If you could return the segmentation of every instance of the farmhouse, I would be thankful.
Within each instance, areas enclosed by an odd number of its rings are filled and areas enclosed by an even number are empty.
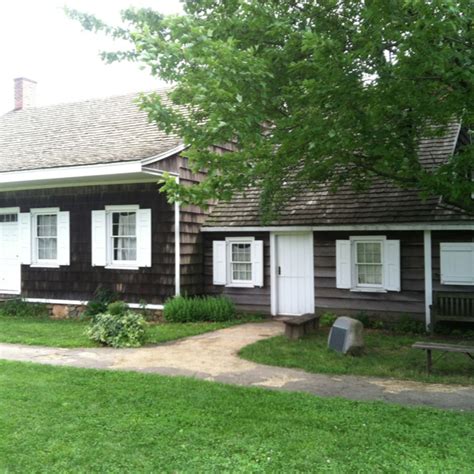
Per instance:
[[[472,293],[474,282],[474,218],[434,197],[423,201],[415,191],[401,190],[380,180],[369,191],[357,192],[347,186],[332,194],[329,190],[303,192],[285,205],[277,221],[261,225],[258,189],[237,196],[229,203],[218,203],[209,214],[196,207],[168,203],[165,195],[159,192],[158,179],[166,172],[187,185],[200,181],[205,174],[190,171],[181,138],[161,132],[134,103],[135,94],[35,108],[33,101],[35,82],[21,78],[15,80],[15,109],[0,117],[0,295],[19,295],[29,301],[77,306],[90,299],[100,285],[114,290],[133,306],[146,302],[150,308],[160,309],[167,298],[177,295],[226,294],[245,310],[292,315],[327,311],[348,313],[362,311],[392,316],[407,313],[430,322],[433,293],[441,291]],[[460,125],[453,125],[445,136],[420,143],[420,158],[428,167],[444,161],[470,137]]]

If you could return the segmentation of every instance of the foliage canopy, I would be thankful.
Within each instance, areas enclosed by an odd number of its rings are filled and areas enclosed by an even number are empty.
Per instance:
[[[420,138],[443,134],[448,124],[456,120],[467,126],[473,123],[473,4],[471,0],[322,0],[318,1],[272,0],[189,0],[184,2],[185,14],[177,16],[164,16],[150,9],[123,11],[123,27],[110,27],[91,15],[69,11],[88,30],[101,31],[130,43],[132,47],[125,51],[102,53],[107,61],[134,60],[149,68],[152,74],[174,85],[167,102],[155,94],[142,95],[141,106],[160,127],[181,136],[190,147],[188,153],[196,169],[206,168],[209,173],[206,182],[192,187],[180,187],[170,178],[164,187],[172,200],[204,204],[210,199],[230,199],[233,193],[257,185],[262,189],[262,204],[267,215],[300,186],[317,188],[329,184],[333,189],[347,182],[358,188],[367,188],[373,180],[381,177],[401,187],[418,189],[423,196],[435,195],[472,212],[472,174],[474,155],[472,143],[458,149],[449,162],[433,169],[421,166],[416,154]],[[231,154],[219,154],[211,145],[236,142],[238,150]]]

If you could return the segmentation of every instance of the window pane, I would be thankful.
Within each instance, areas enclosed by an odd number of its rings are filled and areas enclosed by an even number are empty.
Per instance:
[[[136,212],[116,212],[112,214],[112,235],[119,237],[123,236],[134,237],[136,236]]]
[[[382,242],[357,242],[357,263],[367,264],[380,263],[382,262]]]
[[[38,238],[37,242],[38,244],[38,260],[57,260],[57,238]]]
[[[113,259],[117,261],[136,261],[137,257],[136,244],[136,238],[132,237],[113,237]]]
[[[51,215],[37,215],[37,237],[57,237],[57,214]]]
[[[232,262],[251,262],[251,243],[232,243]]]
[[[252,279],[252,273],[251,264],[249,263],[233,263],[232,266],[232,280],[247,281],[251,281]]]
[[[378,264],[379,265],[358,264],[358,284],[382,285],[382,265]]]

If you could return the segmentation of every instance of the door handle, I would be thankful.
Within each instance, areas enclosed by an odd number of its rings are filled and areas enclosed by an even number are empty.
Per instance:
[[[278,275],[281,275],[281,266],[278,266]]]

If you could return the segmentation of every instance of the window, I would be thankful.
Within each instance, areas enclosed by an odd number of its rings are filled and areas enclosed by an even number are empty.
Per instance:
[[[345,240],[336,240],[336,288],[349,289],[353,291],[400,291],[400,240],[389,240],[384,236],[355,236]]]
[[[258,241],[251,237],[232,237],[222,241],[213,241],[213,284],[235,287],[263,287],[263,241]]]
[[[108,206],[103,210],[92,211],[91,219],[92,223],[92,266],[101,266],[112,269],[124,269],[135,270],[141,267],[152,267],[151,216],[151,209],[140,209],[138,205],[125,205],[123,206]]]
[[[252,271],[251,248],[251,243],[241,242],[230,242],[230,269],[231,277],[230,281],[233,283],[252,283]]]
[[[16,213],[14,214],[0,214],[0,223],[14,223],[18,221],[18,214]]]
[[[62,212],[57,208],[46,208],[42,209],[32,209],[30,213],[26,213],[20,214],[20,245],[22,253],[22,263],[43,267],[56,267],[62,265],[70,265],[70,260],[69,212]]]
[[[35,227],[36,233],[36,243],[35,247],[36,253],[36,261],[56,261],[58,253],[58,242],[57,213],[53,214],[37,214],[36,217]]]
[[[355,248],[355,255],[356,286],[363,287],[382,287],[383,283],[383,261],[382,242],[360,241],[354,241]]]
[[[114,263],[127,262],[136,262],[137,258],[137,230],[136,228],[137,216],[135,211],[131,212],[111,212],[111,238],[112,260]]]

